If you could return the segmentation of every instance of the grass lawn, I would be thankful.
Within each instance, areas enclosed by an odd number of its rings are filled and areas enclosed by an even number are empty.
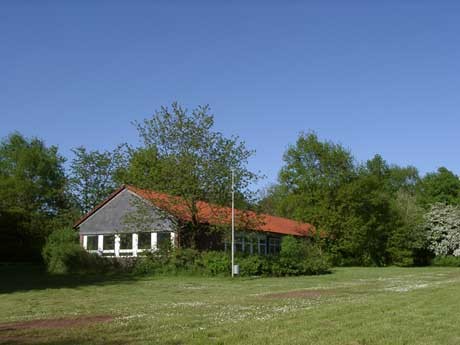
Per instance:
[[[0,269],[0,344],[350,344],[460,344],[460,268],[338,268],[330,275],[283,278],[237,278],[161,277],[104,279],[100,277],[81,278],[75,277],[49,277],[35,269],[4,267]],[[64,325],[30,326],[16,327],[22,321],[49,319],[78,319],[90,316],[100,316],[109,320]]]

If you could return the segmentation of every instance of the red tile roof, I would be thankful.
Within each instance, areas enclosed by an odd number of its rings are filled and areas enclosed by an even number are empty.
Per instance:
[[[264,214],[260,214],[250,211],[235,210],[235,227],[241,228],[287,235],[306,236],[314,234],[315,230],[314,225],[299,222],[285,218]],[[148,200],[158,207],[170,213],[183,221],[191,221],[191,214],[185,200],[179,197],[175,197],[167,194],[138,188],[130,185],[122,186],[122,187],[113,193],[105,200],[84,216],[73,226],[76,227],[93,214],[124,189],[127,189],[144,199]],[[227,225],[231,223],[231,208],[214,205],[210,203],[200,201],[196,203],[197,209],[197,222],[206,224],[219,225]]]

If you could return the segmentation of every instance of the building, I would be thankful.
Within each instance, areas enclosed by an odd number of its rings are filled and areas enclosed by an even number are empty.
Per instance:
[[[125,185],[112,193],[109,197],[80,219],[73,227],[79,231],[81,243],[85,249],[91,252],[97,252],[105,256],[137,256],[146,251],[155,250],[165,243],[181,247],[187,247],[191,242],[187,226],[191,222],[190,214],[183,199],[165,194]],[[279,251],[282,236],[288,235],[306,237],[312,235],[315,231],[312,225],[274,216],[246,211],[235,210],[236,226],[235,245],[236,251],[254,254],[273,254]],[[228,227],[231,221],[231,209],[204,202],[197,202],[197,222],[205,227]],[[228,239],[222,232],[208,232],[197,235],[194,243],[198,243],[198,249],[230,249]]]

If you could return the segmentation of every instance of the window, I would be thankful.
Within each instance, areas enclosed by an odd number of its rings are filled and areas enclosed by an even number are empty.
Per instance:
[[[243,252],[244,249],[243,244],[243,237],[239,235],[240,236],[235,236],[235,243],[234,241],[235,248],[235,252]],[[231,248],[231,245],[230,246]]]
[[[257,248],[255,248],[256,241],[254,238],[248,237],[246,238],[245,239],[245,247],[244,252],[253,254],[251,253],[257,252]]]
[[[269,254],[278,254],[280,251],[280,238],[276,238],[272,237],[270,238],[269,239],[269,245],[268,250]]]
[[[171,236],[169,232],[158,232],[157,235],[157,247],[160,249],[169,249],[171,246]]]
[[[151,233],[147,232],[140,232],[142,233],[138,233],[138,249],[151,249]]]
[[[104,235],[103,240],[103,250],[114,250],[115,244],[115,239],[114,235]]]
[[[120,234],[120,249],[127,249],[132,250],[132,235],[131,233],[127,234],[126,233],[124,234]]]
[[[96,235],[90,235],[92,236],[87,236],[87,250],[98,250],[98,236]]]
[[[263,237],[258,239],[258,253],[262,255],[265,255],[267,253],[266,248],[266,237]]]

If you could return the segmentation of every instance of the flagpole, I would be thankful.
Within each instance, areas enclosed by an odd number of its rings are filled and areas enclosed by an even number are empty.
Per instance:
[[[231,276],[234,277],[234,258],[235,246],[234,239],[235,241],[234,234],[234,207],[234,171],[232,168],[232,172],[231,181],[232,179],[231,187],[232,205],[231,212],[232,210],[231,218],[232,216],[231,223],[231,272]]]

